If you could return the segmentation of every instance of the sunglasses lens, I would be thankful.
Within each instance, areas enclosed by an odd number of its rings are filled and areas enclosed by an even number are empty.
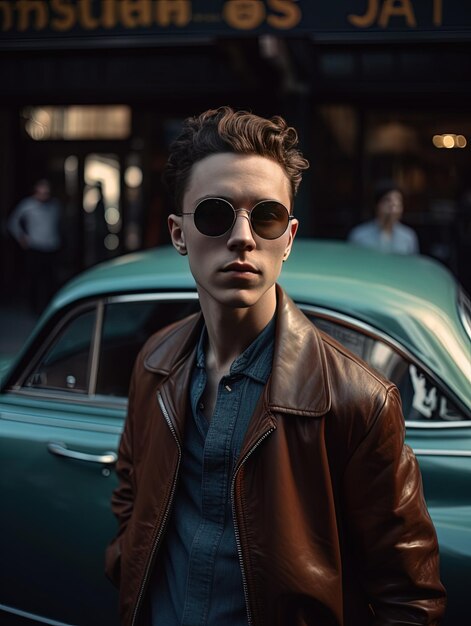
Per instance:
[[[231,205],[227,202],[223,200],[210,198],[202,201],[195,209],[194,218],[194,222],[197,229],[204,235],[213,237],[222,235],[230,229],[234,220],[234,212]]]
[[[285,206],[279,203],[272,201],[267,201],[260,203],[254,207],[251,213],[251,219],[252,227],[255,233],[262,238],[270,240],[278,238],[285,232],[289,222],[289,213]]]

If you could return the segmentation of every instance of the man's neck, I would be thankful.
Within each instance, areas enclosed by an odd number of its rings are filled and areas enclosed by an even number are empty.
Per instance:
[[[391,236],[394,229],[395,223],[394,221],[377,218],[377,223],[381,231],[389,236]]]
[[[200,298],[201,306],[207,330],[208,342],[206,349],[206,368],[216,372],[220,378],[229,372],[230,367],[234,360],[244,352],[263,330],[273,317],[276,307],[276,296],[274,287],[254,305],[246,308],[237,308],[223,307],[218,303]]]

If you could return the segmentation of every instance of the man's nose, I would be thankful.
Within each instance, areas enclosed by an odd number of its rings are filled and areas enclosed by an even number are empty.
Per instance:
[[[229,248],[239,248],[241,247],[250,249],[256,246],[250,222],[250,211],[243,209],[241,209],[236,212],[236,218],[229,237],[227,244]]]

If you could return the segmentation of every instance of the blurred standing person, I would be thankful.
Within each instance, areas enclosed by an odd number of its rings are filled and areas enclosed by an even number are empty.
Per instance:
[[[93,212],[91,216],[94,220],[93,226],[94,230],[94,247],[95,255],[94,262],[97,263],[104,261],[110,256],[105,245],[105,241],[106,237],[109,233],[105,215],[106,210],[105,197],[103,191],[103,186],[101,182],[97,182],[95,187],[97,192],[97,201]]]
[[[404,206],[404,201],[401,189],[392,180],[381,180],[376,184],[374,196],[375,204],[375,219],[371,220],[353,228],[348,237],[348,242],[387,253],[410,254],[419,254],[418,238],[413,229],[401,223]]]
[[[60,216],[60,206],[58,201],[51,197],[51,189],[49,181],[45,179],[40,179],[34,185],[32,195],[24,199],[15,207],[8,220],[8,229],[24,251],[25,256],[30,305],[35,313],[40,313],[54,293],[56,286],[56,270],[58,253],[61,247]]]

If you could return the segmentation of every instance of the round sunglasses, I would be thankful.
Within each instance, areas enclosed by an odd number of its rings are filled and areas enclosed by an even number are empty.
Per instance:
[[[245,211],[248,215],[252,230],[255,234],[264,239],[271,240],[278,238],[285,233],[289,223],[294,217],[283,204],[276,201],[266,200],[257,203],[251,210],[243,209],[236,210],[230,202],[222,198],[205,198],[198,203],[193,212],[182,212],[181,215],[194,215],[194,223],[199,232],[206,236],[213,237],[222,236],[232,229],[239,211]]]

